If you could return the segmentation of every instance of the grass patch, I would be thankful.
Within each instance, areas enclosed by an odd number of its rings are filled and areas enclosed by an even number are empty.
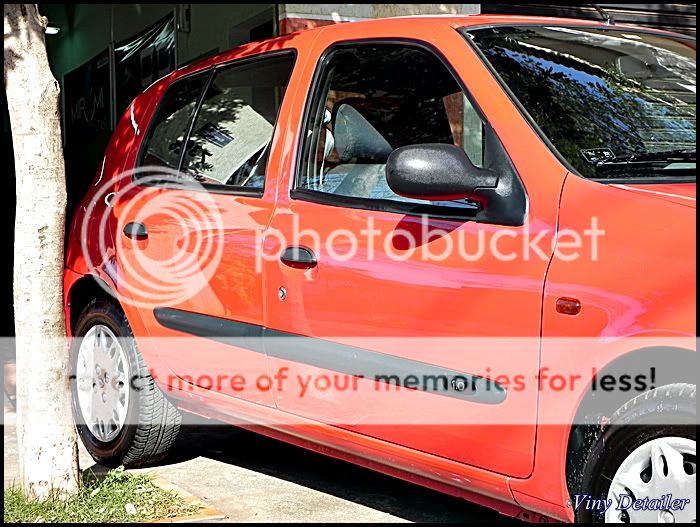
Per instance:
[[[155,485],[147,474],[136,475],[127,473],[122,468],[109,471],[105,476],[99,477],[90,472],[85,472],[80,490],[68,500],[51,499],[41,502],[27,499],[18,487],[7,488],[4,492],[4,522],[42,522],[51,523],[84,522],[96,523],[107,522],[136,522],[194,514],[200,506],[185,503],[180,496],[171,491],[164,490]]]

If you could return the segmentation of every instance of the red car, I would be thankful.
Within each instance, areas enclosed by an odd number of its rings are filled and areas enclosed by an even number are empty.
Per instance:
[[[172,72],[137,96],[120,120],[93,184],[73,220],[65,273],[65,306],[71,335],[75,417],[82,440],[95,459],[109,465],[143,466],[162,459],[177,437],[181,410],[227,422],[483,504],[524,520],[695,522],[696,438],[695,170],[696,166],[695,40],[667,32],[578,20],[501,16],[400,18],[335,25],[249,44]]]

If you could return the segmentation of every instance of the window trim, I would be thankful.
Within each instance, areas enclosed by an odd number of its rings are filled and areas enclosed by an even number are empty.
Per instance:
[[[432,219],[455,220],[475,220],[476,214],[481,210],[477,207],[471,208],[452,207],[420,203],[404,202],[385,199],[375,199],[340,195],[302,188],[295,188],[290,191],[290,197],[295,200],[306,201],[318,204],[351,209],[370,210],[416,216],[428,216]],[[372,203],[372,207],[367,206],[368,201]]]
[[[413,38],[372,37],[334,42],[325,49],[318,59],[304,105],[303,116],[298,134],[300,139],[296,149],[296,157],[293,176],[290,180],[289,197],[293,200],[306,201],[324,205],[374,211],[389,212],[411,216],[427,216],[431,218],[459,221],[473,221],[479,223],[493,223],[477,217],[483,207],[467,208],[454,208],[461,213],[452,212],[451,207],[427,204],[423,205],[409,202],[338,195],[299,187],[304,159],[304,151],[307,140],[305,134],[314,108],[319,104],[322,94],[320,89],[331,56],[337,49],[367,45],[400,45],[419,49],[431,54],[447,69],[484,124],[484,128],[489,130],[498,141],[498,147],[510,164],[513,181],[512,186],[522,188],[524,203],[521,226],[525,224],[529,199],[521,178],[502,141],[491,125],[478,102],[466,87],[463,81],[439,49],[427,42]]]
[[[657,35],[668,38],[696,42],[696,38],[677,33],[661,31],[650,28],[630,28],[589,24],[548,24],[531,22],[522,24],[504,23],[497,23],[458,27],[456,31],[461,35],[487,68],[530,127],[561,164],[572,174],[583,179],[604,185],[627,184],[636,185],[641,184],[645,185],[662,184],[691,183],[696,182],[696,177],[663,176],[644,178],[588,178],[582,175],[561,153],[551,141],[488,59],[481,49],[474,41],[472,32],[486,29],[527,27],[585,29],[591,29],[603,31],[634,32]]]
[[[288,84],[292,76],[297,65],[298,53],[296,48],[288,48],[277,50],[234,59],[212,65],[206,68],[181,77],[171,82],[161,97],[149,123],[144,140],[140,145],[135,168],[140,168],[143,157],[155,123],[155,118],[165,98],[177,84],[191,79],[199,75],[208,75],[200,93],[186,129],[182,151],[179,158],[177,172],[181,172],[186,151],[184,147],[188,143],[206,94],[219,70],[286,55],[292,57],[292,66]],[[139,177],[135,174],[131,177],[134,183],[144,186],[155,186],[173,189],[184,189],[219,194],[263,198],[267,178],[264,179],[262,188],[244,187],[221,184],[205,183],[190,184],[186,181],[175,184],[168,182],[139,182]],[[273,127],[270,143],[277,132],[277,126],[279,119],[279,111]],[[280,106],[280,110],[285,99],[283,95]],[[268,157],[265,174],[269,165],[269,155]]]

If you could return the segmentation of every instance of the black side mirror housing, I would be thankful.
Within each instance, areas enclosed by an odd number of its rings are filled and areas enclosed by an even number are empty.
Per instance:
[[[487,126],[486,133],[485,167],[481,168],[474,165],[462,148],[454,145],[437,143],[410,145],[398,148],[389,155],[386,166],[387,185],[397,194],[408,198],[442,202],[463,199],[477,203],[480,209],[472,219],[480,222],[514,226],[523,225],[527,212],[527,195],[517,172],[491,128]]]
[[[386,172],[387,182],[392,191],[404,197],[434,201],[448,201],[460,199],[468,199],[479,202],[477,189],[497,188],[498,176],[488,169],[481,169],[472,164],[464,150],[454,145],[446,144],[432,143],[405,146],[394,150],[387,159]]]

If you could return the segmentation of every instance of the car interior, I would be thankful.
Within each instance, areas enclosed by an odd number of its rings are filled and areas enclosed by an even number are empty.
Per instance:
[[[402,45],[367,45],[336,51],[328,61],[325,89],[317,103],[313,119],[315,127],[307,131],[308,152],[304,169],[298,183],[303,188],[329,194],[347,197],[421,203],[426,201],[397,196],[388,186],[385,175],[386,162],[392,151],[402,146],[427,143],[454,144],[465,148],[472,161],[479,167],[483,161],[483,124],[449,70],[430,52]],[[460,200],[448,204],[462,206],[469,202]]]

